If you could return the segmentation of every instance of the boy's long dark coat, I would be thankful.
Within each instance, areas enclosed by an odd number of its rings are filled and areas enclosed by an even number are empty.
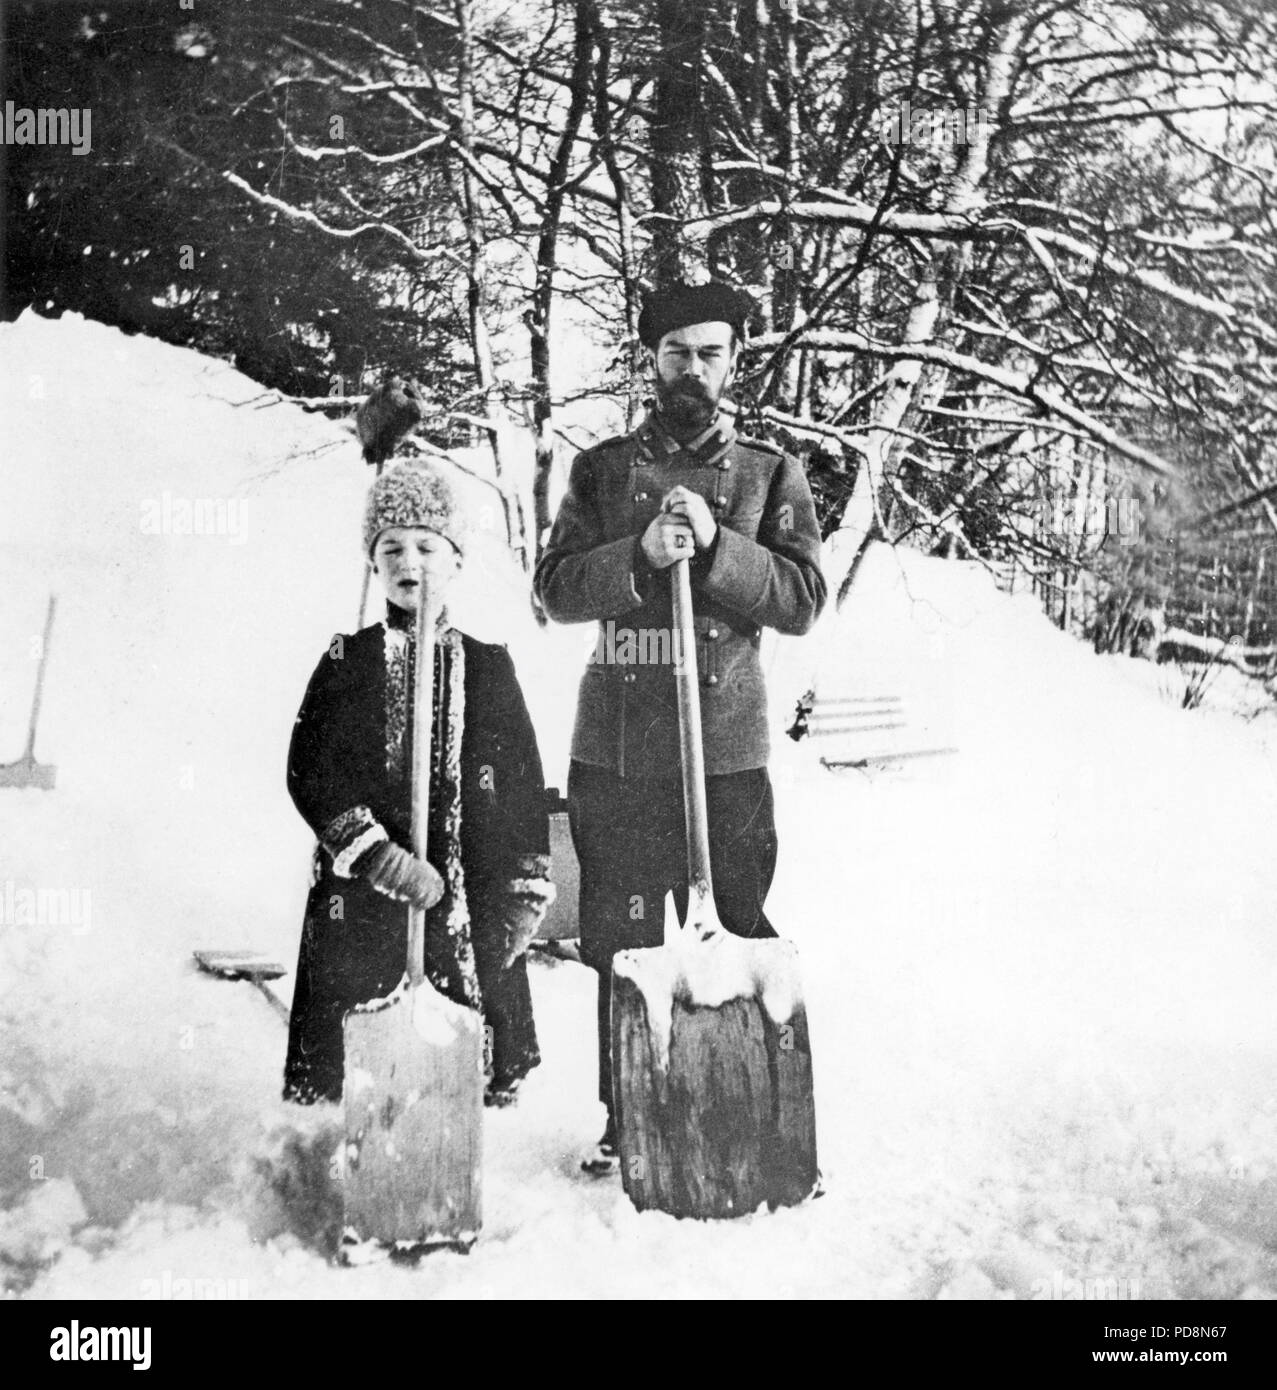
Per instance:
[[[387,627],[405,632],[413,617],[391,605],[387,622],[335,640],[310,681],[289,748],[288,785],[295,804],[318,837],[316,873],[306,907],[288,1045],[284,1094],[295,1101],[340,1100],[342,1084],[342,1016],[352,1005],[390,993],[405,970],[408,907],[337,871],[378,823],[398,845],[411,849],[411,715],[407,715],[407,757],[397,770],[389,765],[387,726],[394,721],[395,700],[387,701]],[[536,740],[510,657],[505,649],[460,635],[464,656],[464,719],[461,749],[461,862],[474,956],[447,931],[447,900],[427,913],[427,974],[448,997],[473,1005],[481,992],[485,1022],[492,1030],[492,1066],[497,1084],[522,1076],[539,1062],[525,958],[503,969],[505,937],[502,909],[511,891],[548,870],[548,825],[541,765]],[[444,796],[438,795],[439,761],[435,756],[428,844],[429,858],[446,880]],[[444,695],[441,651],[436,672],[436,712]]]

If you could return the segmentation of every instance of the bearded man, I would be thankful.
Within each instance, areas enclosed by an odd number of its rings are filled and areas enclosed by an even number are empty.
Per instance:
[[[578,455],[534,584],[542,608],[554,622],[599,622],[599,641],[581,683],[568,782],[569,822],[581,869],[579,916],[582,959],[598,972],[599,1095],[609,1115],[602,1140],[581,1166],[598,1175],[618,1168],[611,1079],[611,962],[618,950],[662,945],[665,895],[672,888],[680,918],[687,913],[687,871],[669,566],[689,557],[702,713],[712,877],[717,910],[725,928],[743,937],[776,936],[764,910],[777,855],[764,678],[758,656],[763,627],[794,635],[808,632],[821,612],[827,591],[819,565],[820,538],[812,495],[800,465],[778,448],[737,434],[722,399],[736,372],[752,299],[728,286],[675,284],[650,295],[639,321],[639,337],[652,354],[656,402],[633,433],[608,440]]]

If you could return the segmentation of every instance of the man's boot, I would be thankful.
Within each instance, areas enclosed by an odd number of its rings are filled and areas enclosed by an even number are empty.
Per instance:
[[[594,1148],[581,1162],[581,1170],[590,1176],[599,1177],[609,1176],[618,1172],[620,1163],[614,1119],[609,1115],[604,1133]]]

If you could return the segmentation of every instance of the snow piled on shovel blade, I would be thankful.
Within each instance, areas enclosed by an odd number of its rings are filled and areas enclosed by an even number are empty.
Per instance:
[[[766,1015],[779,1027],[790,1021],[802,998],[798,953],[792,942],[770,939],[756,941],[737,937],[723,931],[703,943],[689,931],[679,933],[661,948],[621,952],[614,958],[613,973],[632,982],[642,995],[659,1064],[668,1070],[674,1006],[716,1008],[734,998],[757,998]]]

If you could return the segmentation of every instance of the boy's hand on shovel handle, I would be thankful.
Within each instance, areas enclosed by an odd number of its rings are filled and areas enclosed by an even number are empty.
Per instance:
[[[409,903],[424,910],[434,906],[443,896],[443,881],[433,866],[391,842],[387,842],[378,848],[366,871],[367,880],[375,889],[394,899]]]
[[[507,900],[503,914],[506,950],[502,966],[507,969],[526,951],[543,924],[549,904],[545,898],[531,894],[511,894]]]

